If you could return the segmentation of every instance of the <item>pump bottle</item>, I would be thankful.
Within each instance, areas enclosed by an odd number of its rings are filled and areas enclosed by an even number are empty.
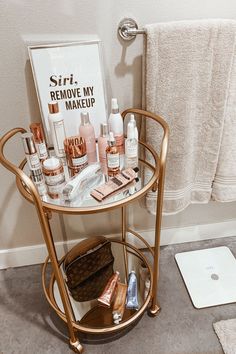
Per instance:
[[[125,141],[125,168],[133,168],[138,167],[138,142],[136,138],[135,137],[135,127],[132,121],[131,120],[128,124],[127,129],[127,138]]]
[[[96,145],[95,133],[94,128],[91,123],[89,117],[89,113],[87,112],[82,112],[81,115],[81,123],[79,127],[79,135],[85,139],[86,146],[86,150],[88,161],[89,164],[97,162]]]
[[[119,109],[118,105],[117,100],[116,98],[112,98],[111,104],[112,108],[111,114],[110,114],[108,122],[110,131],[113,132],[116,141],[116,145],[120,154],[124,154],[124,137],[123,120],[120,113],[119,114]]]
[[[49,116],[48,116],[50,127],[50,131],[53,143],[54,149],[56,156],[60,158],[65,157],[64,144],[64,140],[66,137],[64,122],[63,116],[62,115],[59,111],[59,107],[57,102],[51,102],[48,104],[49,112]]]

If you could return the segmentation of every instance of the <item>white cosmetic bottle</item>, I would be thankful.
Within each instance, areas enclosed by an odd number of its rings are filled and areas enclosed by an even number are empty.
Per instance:
[[[125,141],[125,168],[133,168],[138,167],[138,142],[136,138],[135,137],[135,128],[134,124],[129,122],[127,128],[127,138]]]
[[[119,113],[119,109],[118,105],[117,100],[116,98],[112,98],[111,104],[112,108],[112,110],[108,120],[109,126],[110,131],[113,132],[116,141],[116,145],[120,154],[124,154],[124,135],[123,120],[121,114]]]
[[[134,114],[131,114],[130,117],[130,121],[129,119],[128,126],[129,126],[133,125],[134,129],[135,139],[138,141],[139,140],[138,131],[135,119]]]
[[[66,137],[64,124],[64,120],[62,115],[59,111],[59,107],[57,102],[52,102],[48,104],[49,110],[49,116],[48,116],[50,127],[50,131],[56,156],[60,158],[65,157],[64,142],[64,141]]]

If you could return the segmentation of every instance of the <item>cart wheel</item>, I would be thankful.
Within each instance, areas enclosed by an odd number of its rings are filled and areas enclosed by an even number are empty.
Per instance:
[[[160,306],[156,304],[153,310],[151,306],[147,311],[148,316],[153,317],[157,316],[159,313],[161,309],[161,308]]]
[[[74,351],[75,353],[79,354],[83,353],[84,349],[80,342],[78,341],[74,342],[75,343],[70,342],[69,345],[70,349]]]

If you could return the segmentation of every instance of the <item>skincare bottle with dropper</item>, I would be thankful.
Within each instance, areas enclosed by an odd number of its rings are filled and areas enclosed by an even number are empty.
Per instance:
[[[117,100],[116,98],[112,98],[111,105],[112,110],[110,115],[109,118],[109,128],[111,132],[113,132],[116,141],[116,145],[120,154],[124,154],[124,135],[123,120],[120,113],[119,114],[119,109],[118,105]]]
[[[120,172],[120,156],[113,133],[114,132],[110,132],[109,137],[109,144],[107,148],[106,147],[107,162],[108,176],[114,176],[118,173]]]
[[[91,123],[89,117],[89,113],[87,112],[82,112],[81,115],[81,123],[79,127],[79,135],[85,139],[86,146],[86,150],[89,164],[97,162],[96,145],[95,133],[94,128]]]
[[[127,130],[127,138],[125,141],[125,168],[133,168],[138,167],[138,142],[136,138],[135,137],[135,127],[132,121],[128,123]]]
[[[62,115],[59,111],[59,107],[57,102],[51,102],[48,104],[49,112],[49,116],[48,116],[50,127],[50,131],[56,156],[60,158],[65,157],[64,145],[64,141],[66,137],[65,129],[64,124],[64,120]]]

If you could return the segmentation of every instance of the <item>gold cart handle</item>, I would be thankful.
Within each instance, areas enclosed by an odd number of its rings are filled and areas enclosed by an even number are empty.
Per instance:
[[[5,145],[12,137],[18,133],[24,133],[27,131],[23,128],[14,128],[5,134],[0,140],[0,163],[11,172],[25,184],[29,190],[34,200],[42,208],[42,204],[36,188],[32,181],[31,180],[22,170],[22,169],[16,166],[5,157],[4,150]]]

